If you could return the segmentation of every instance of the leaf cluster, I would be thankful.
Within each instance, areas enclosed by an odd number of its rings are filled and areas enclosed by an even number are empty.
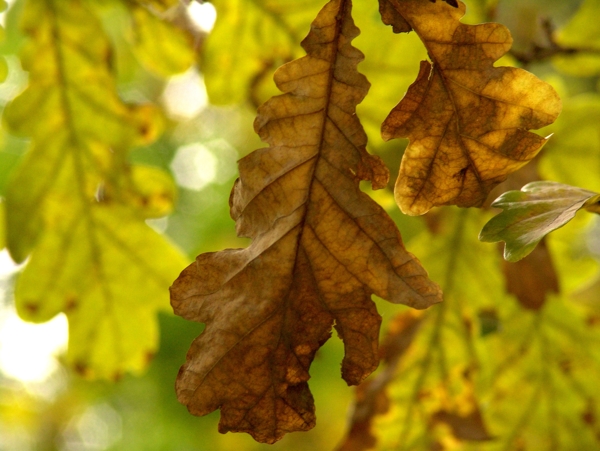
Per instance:
[[[3,242],[15,261],[26,263],[15,284],[15,304],[22,319],[41,323],[64,311],[69,321],[68,365],[87,378],[119,379],[125,372],[141,373],[158,347],[157,313],[167,307],[167,286],[175,314],[206,326],[192,344],[176,381],[177,398],[196,416],[221,410],[219,432],[246,432],[259,442],[274,443],[288,433],[314,428],[317,410],[308,384],[311,365],[335,329],[344,346],[340,375],[350,385],[357,385],[353,410],[340,450],[393,449],[413,450],[596,449],[599,435],[594,380],[600,371],[596,248],[590,234],[591,217],[575,216],[578,209],[598,213],[600,137],[598,133],[599,39],[593,20],[599,2],[587,0],[558,31],[550,19],[541,21],[537,40],[524,43],[517,29],[515,50],[509,28],[488,20],[507,9],[499,2],[473,1],[465,20],[466,4],[453,0],[383,0],[366,2],[306,0],[214,0],[218,19],[209,35],[191,26],[185,5],[175,0],[40,0],[21,3],[20,27],[25,36],[19,58],[30,79],[2,112],[9,139],[24,138],[28,147],[22,158],[14,158],[10,179],[2,181]],[[176,124],[155,101],[168,79],[197,65],[213,105],[248,102],[258,108],[253,131],[268,145],[241,157],[228,205],[238,236],[249,240],[248,247],[201,253],[191,265],[167,237],[148,227],[148,220],[168,216],[186,191],[175,185],[166,167],[136,163],[135,153],[198,123]],[[144,76],[147,92],[125,89],[128,83]],[[479,241],[506,241],[504,262],[497,247]],[[212,209],[207,189],[203,213]],[[202,216],[196,230],[207,229]],[[494,207],[504,210],[491,219]]]

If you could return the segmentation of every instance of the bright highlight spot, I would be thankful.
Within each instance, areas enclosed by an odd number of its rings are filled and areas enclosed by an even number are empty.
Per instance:
[[[22,321],[18,316],[13,306],[4,305],[0,304],[0,371],[7,376],[25,382],[41,382],[46,380],[57,370],[59,366],[56,356],[66,349],[68,341],[68,326],[66,317],[63,313],[58,315],[50,321],[42,324],[33,324]],[[0,254],[0,297],[6,298],[10,278],[21,266],[14,263],[5,249]]]
[[[214,6],[210,3],[200,3],[196,1],[192,1],[189,5],[187,11],[189,17],[194,24],[202,31],[208,33],[213,29],[217,14]]]
[[[236,168],[237,153],[234,148],[221,138],[204,144],[191,144],[180,147],[177,152],[171,164],[171,166],[177,182],[182,187],[198,191],[212,183],[227,183],[235,175],[237,167]]]
[[[5,375],[24,382],[41,382],[47,379],[59,366],[56,356],[66,350],[68,341],[68,323],[65,314],[60,314],[48,322],[40,324],[33,324],[22,321],[13,309],[6,309],[1,313],[0,326],[0,369]]]
[[[145,221],[147,225],[154,229],[156,232],[161,234],[165,232],[168,226],[168,217],[166,216],[164,217],[158,218],[148,219]]]
[[[63,449],[67,451],[75,451],[104,450],[109,448],[121,439],[122,431],[122,420],[120,414],[108,404],[105,403],[89,407],[85,412],[72,420],[63,433]]]
[[[163,102],[169,115],[175,118],[184,119],[189,119],[198,115],[208,104],[208,98],[203,79],[197,71],[193,68],[182,74],[171,78],[164,89],[162,96]]]
[[[190,144],[179,148],[176,155],[171,164],[171,166],[178,184],[183,187],[193,190],[200,190],[215,180],[217,175],[217,159],[207,148],[200,144]]]

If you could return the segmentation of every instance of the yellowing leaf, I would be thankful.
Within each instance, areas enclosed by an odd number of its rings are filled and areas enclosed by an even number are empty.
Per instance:
[[[517,261],[529,254],[544,236],[569,222],[581,208],[586,207],[592,211],[599,212],[598,201],[600,195],[594,192],[554,182],[533,182],[526,185],[519,191],[508,191],[493,202],[492,206],[505,210],[488,222],[483,228],[480,234],[480,240],[490,242],[505,241],[506,245],[504,253],[505,259],[509,261]]]
[[[524,70],[508,67],[493,67],[493,63],[509,50],[512,42],[509,32],[504,26],[492,23],[470,26],[459,22],[466,8],[462,2],[457,9],[445,3],[435,3],[419,0],[380,0],[384,21],[394,26],[395,31],[415,30],[427,49],[431,62],[422,61],[420,73],[402,101],[394,108],[382,126],[383,139],[409,137],[410,143],[403,157],[395,192],[396,200],[403,212],[413,215],[423,214],[436,205],[480,206],[493,187],[535,156],[547,140],[526,130],[540,128],[553,122],[560,112],[561,102],[553,88]]]
[[[195,61],[195,54],[191,35],[163,18],[158,17],[146,8],[135,4],[129,4],[131,15],[132,26],[131,31],[132,35],[133,51],[136,56],[145,67],[159,76],[165,77],[183,72],[190,68]]]
[[[380,319],[370,294],[422,309],[442,299],[438,286],[430,281],[418,261],[404,249],[397,228],[384,211],[359,189],[359,180],[370,180],[375,187],[385,186],[388,171],[378,158],[365,152],[366,136],[355,114],[355,108],[368,91],[369,83],[355,68],[364,56],[349,43],[358,33],[350,14],[350,0],[331,0],[319,14],[302,44],[308,55],[279,68],[274,79],[284,94],[271,99],[259,109],[254,129],[271,147],[255,151],[239,161],[240,177],[233,189],[230,208],[239,235],[253,238],[250,247],[203,254],[179,276],[171,290],[174,312],[190,320],[206,323],[206,330],[193,342],[186,362],[180,371],[176,386],[179,400],[194,414],[203,415],[221,408],[220,432],[245,431],[259,441],[273,443],[288,432],[309,429],[315,425],[314,404],[307,385],[309,367],[318,348],[329,338],[333,324],[346,345],[341,375],[350,385],[359,383],[376,368]]]
[[[65,208],[56,213],[56,226],[43,235],[16,284],[16,306],[21,317],[30,321],[40,322],[48,320],[61,311],[66,313],[69,321],[69,345],[66,361],[85,377],[116,378],[126,371],[138,373],[145,368],[156,349],[158,340],[158,325],[155,317],[157,310],[166,308],[165,289],[177,272],[177,265],[184,262],[177,250],[125,208],[99,203],[81,212],[73,208]]]
[[[434,280],[440,281],[444,294],[444,302],[423,312],[419,321],[419,331],[411,337],[409,328],[395,330],[400,324],[393,322],[388,333],[396,350],[389,348],[390,342],[385,342],[387,365],[371,379],[374,388],[380,382],[387,385],[382,388],[393,401],[385,415],[372,416],[370,433],[377,442],[377,449],[402,449],[414,451],[439,448],[433,443],[443,437],[453,437],[456,449],[487,449],[481,444],[469,444],[467,440],[486,438],[485,429],[477,416],[479,396],[489,391],[485,372],[491,360],[505,354],[498,352],[487,354],[486,341],[479,339],[484,327],[477,318],[480,312],[498,313],[515,305],[505,294],[499,267],[500,259],[495,249],[477,241],[476,236],[481,226],[484,212],[474,209],[445,208],[438,211],[439,222],[434,233],[424,230],[410,242],[412,248],[422,259]],[[489,422],[485,409],[480,410],[491,435],[497,435],[493,425]],[[454,424],[456,436],[450,435]],[[489,337],[493,329],[487,325]],[[469,432],[461,428],[469,425]],[[393,362],[394,355],[400,359]],[[412,323],[405,321],[405,327]],[[358,400],[357,406],[364,405]]]
[[[269,79],[274,68],[298,56],[297,44],[301,39],[305,30],[323,2],[319,0],[314,0],[282,2],[278,0],[216,0],[212,2],[217,10],[217,19],[214,28],[206,40],[201,57],[202,71],[211,102],[218,104],[234,103],[247,100],[262,81]]]
[[[110,59],[112,50],[96,16],[78,0],[45,0],[27,3],[23,15],[23,27],[30,37],[22,56],[23,67],[30,73],[28,88],[7,107],[4,118],[12,132],[32,137],[31,148],[6,189],[7,247],[15,260],[22,261],[29,255],[29,262],[17,281],[15,300],[20,315],[30,321],[45,321],[61,311],[67,313],[71,333],[67,358],[70,364],[86,376],[113,378],[127,371],[138,372],[144,368],[157,345],[156,311],[167,305],[166,292],[170,279],[185,261],[179,252],[143,223],[145,218],[166,213],[172,206],[174,188],[167,176],[156,169],[129,166],[127,159],[128,147],[155,139],[160,123],[155,108],[146,105],[134,106],[124,104],[117,95]]]
[[[107,185],[101,194],[103,202],[112,202],[116,201],[127,204],[131,208],[142,218],[156,218],[165,216],[171,212],[177,195],[177,189],[171,177],[164,171],[155,167],[142,165],[134,165],[128,168],[128,177],[124,180],[128,185],[117,187],[113,185]]]

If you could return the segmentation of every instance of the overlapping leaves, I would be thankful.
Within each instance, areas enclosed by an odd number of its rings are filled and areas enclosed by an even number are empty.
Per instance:
[[[403,212],[414,215],[423,214],[436,205],[454,204],[465,207],[481,205],[491,189],[508,175],[531,160],[547,140],[526,130],[540,128],[553,122],[560,112],[561,103],[553,88],[525,70],[508,67],[493,67],[493,63],[510,49],[512,38],[504,26],[493,23],[471,26],[458,22],[466,7],[461,1],[458,8],[441,2],[435,3],[418,0],[380,0],[380,8],[384,22],[393,26],[395,32],[415,30],[427,49],[431,62],[422,61],[419,75],[402,100],[392,111],[382,126],[384,139],[407,137],[411,140],[403,158],[395,190],[396,200]]]
[[[8,187],[6,195],[8,247],[15,261],[22,261],[29,255],[29,262],[18,280],[15,295],[19,315],[30,321],[46,321],[62,310],[69,317],[70,339],[67,361],[84,375],[114,378],[126,371],[139,371],[145,367],[157,344],[156,311],[167,303],[163,293],[184,261],[178,251],[143,223],[146,218],[166,214],[172,206],[174,191],[172,183],[159,169],[129,166],[126,153],[131,146],[148,142],[156,137],[160,122],[154,107],[125,105],[117,95],[110,63],[112,50],[96,16],[79,1],[46,0],[27,3],[23,15],[23,28],[30,38],[22,54],[22,65],[30,74],[28,88],[8,106],[4,118],[12,132],[33,138],[31,147]]]
[[[349,43],[358,33],[350,14],[350,0],[331,0],[319,14],[302,44],[308,55],[279,68],[274,79],[283,93],[260,107],[254,129],[271,147],[257,150],[239,162],[240,178],[235,184],[231,199],[231,211],[239,235],[253,238],[247,249],[232,249],[202,255],[184,271],[171,290],[174,311],[187,319],[207,323],[204,333],[194,341],[177,380],[178,399],[194,414],[202,415],[221,408],[220,432],[246,431],[259,441],[272,443],[288,432],[313,428],[315,421],[313,399],[308,389],[309,367],[318,348],[329,338],[333,324],[346,345],[341,375],[350,385],[359,383],[378,366],[377,348],[380,318],[370,297],[372,293],[390,301],[422,309],[441,300],[439,288],[431,282],[417,260],[404,250],[398,230],[384,211],[359,189],[359,180],[370,180],[376,189],[385,185],[388,176],[386,166],[365,151],[366,137],[354,111],[367,92],[369,83],[355,68],[364,56]]]
[[[384,343],[391,343],[393,347],[386,347],[384,370],[358,387],[357,408],[344,450],[390,449],[420,451],[424,449],[489,451],[501,449],[594,449],[597,445],[597,410],[598,394],[594,382],[600,370],[598,348],[599,332],[596,313],[581,309],[551,293],[542,309],[526,310],[508,293],[500,271],[501,260],[496,248],[476,241],[476,233],[488,215],[485,211],[449,208],[438,212],[440,226],[433,233],[425,231],[411,243],[434,279],[440,281],[444,292],[444,303],[424,312],[418,319],[406,311],[393,321]],[[366,392],[378,395],[370,404],[363,398]],[[419,331],[415,336],[413,328],[418,324]],[[544,288],[532,285],[533,290]]]

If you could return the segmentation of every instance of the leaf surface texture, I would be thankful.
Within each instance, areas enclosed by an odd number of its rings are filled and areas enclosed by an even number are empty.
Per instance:
[[[307,385],[309,367],[318,348],[329,338],[333,324],[346,345],[341,374],[349,384],[358,384],[377,367],[380,318],[370,295],[422,309],[442,299],[439,287],[430,281],[420,263],[404,249],[397,227],[382,209],[358,188],[360,180],[370,180],[375,188],[384,186],[389,174],[381,161],[365,152],[366,136],[354,112],[370,85],[356,68],[364,55],[349,44],[358,33],[350,14],[350,0],[331,0],[318,15],[302,45],[308,55],[281,67],[275,74],[276,85],[285,93],[260,106],[254,129],[271,147],[257,150],[239,162],[240,177],[234,186],[230,203],[238,235],[253,238],[247,249],[232,249],[201,255],[183,272],[170,291],[175,312],[186,319],[207,323],[205,331],[194,341],[176,384],[178,398],[194,414],[203,415],[221,408],[220,432],[239,431],[249,432],[258,441],[272,443],[288,432],[309,429],[315,425],[314,404]]]
[[[493,202],[492,206],[505,210],[488,222],[481,231],[480,236],[481,241],[506,241],[504,256],[508,261],[517,261],[529,254],[544,236],[569,222],[574,217],[578,210],[585,206],[592,211],[598,211],[598,195],[594,192],[556,182],[532,182],[523,187],[520,191],[510,191],[505,193]]]

